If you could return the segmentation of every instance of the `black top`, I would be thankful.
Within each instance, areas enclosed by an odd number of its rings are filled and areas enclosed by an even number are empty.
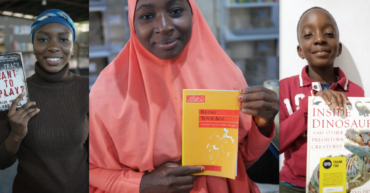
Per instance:
[[[0,113],[0,170],[12,166],[18,157],[19,164],[13,186],[13,193],[51,192],[56,193],[78,193],[88,192],[88,105],[88,78],[75,75],[68,71],[69,67],[68,63],[59,73],[52,74],[44,71],[37,62],[35,68],[35,74],[27,79],[30,100],[36,102],[36,107],[40,109],[39,113],[28,122],[28,132],[21,144],[20,149],[16,157],[9,153],[5,147],[5,140],[9,134],[10,130],[10,125],[6,117],[7,112]]]

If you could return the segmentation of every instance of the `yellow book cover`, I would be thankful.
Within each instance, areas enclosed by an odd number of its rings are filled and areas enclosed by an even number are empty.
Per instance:
[[[193,166],[205,166],[205,171],[195,175],[210,175],[235,179],[237,167],[238,143],[239,113],[240,108],[238,99],[239,91],[209,90],[183,90],[183,94],[182,147],[182,166],[194,165]]]

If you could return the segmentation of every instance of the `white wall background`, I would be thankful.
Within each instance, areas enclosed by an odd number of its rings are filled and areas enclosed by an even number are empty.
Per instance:
[[[340,34],[340,41],[343,47],[341,55],[335,61],[335,66],[340,67],[349,79],[362,87],[365,91],[365,96],[370,98],[370,10],[370,0],[358,0],[354,1],[342,0],[312,0],[308,1],[296,0],[280,0],[280,79],[296,75],[300,73],[303,67],[307,64],[306,60],[299,59],[296,49],[298,43],[296,30],[298,21],[302,13],[309,8],[316,6],[321,7],[329,11],[333,16],[337,23]],[[283,156],[280,154],[280,168],[283,164]]]
[[[312,0],[308,1],[296,0],[280,0],[280,79],[299,74],[302,70],[303,66],[307,64],[306,60],[299,59],[296,49],[298,44],[296,30],[298,21],[302,13],[309,8],[316,6],[321,7],[329,11],[337,22],[340,34],[340,41],[343,46],[342,54],[335,61],[335,66],[340,67],[349,79],[362,87],[365,91],[365,96],[370,98],[370,19],[370,0],[358,0],[354,1],[342,0]]]

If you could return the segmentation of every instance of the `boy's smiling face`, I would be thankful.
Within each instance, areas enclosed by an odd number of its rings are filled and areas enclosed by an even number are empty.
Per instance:
[[[299,55],[303,60],[305,57],[311,67],[326,67],[334,65],[334,59],[340,55],[342,50],[342,46],[339,40],[339,33],[338,28],[334,19],[329,13],[321,9],[316,8],[306,12],[302,17],[298,25],[298,35],[299,45],[297,46],[297,50]]]
[[[134,23],[135,31],[140,42],[149,52],[161,59],[171,59],[177,57],[183,50],[189,41],[192,33],[192,14],[190,6],[187,0],[138,0],[137,2],[134,19]]]

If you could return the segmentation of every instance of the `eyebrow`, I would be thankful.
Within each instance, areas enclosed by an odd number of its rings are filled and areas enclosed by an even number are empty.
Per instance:
[[[44,31],[39,31],[35,33],[39,33],[47,35],[50,34]]]
[[[44,31],[39,31],[36,33],[46,34],[44,35],[49,35],[49,33]],[[71,33],[69,32],[61,32],[57,34],[59,35],[63,35],[67,34],[67,35]]]
[[[136,8],[136,11],[138,11],[143,8],[152,8],[156,7],[152,4],[150,3],[148,4],[143,4]],[[166,2],[166,6],[170,5],[176,2],[176,1],[180,1],[183,2],[183,0],[167,0]]]
[[[183,0],[167,0],[166,5],[167,6],[172,4],[176,2],[176,1],[180,1],[183,2]]]
[[[324,27],[324,28],[329,26],[334,28],[336,31],[335,25],[328,23],[326,23]],[[307,27],[311,27],[312,24],[309,24],[302,26],[301,30],[302,29],[303,29]]]
[[[138,11],[143,8],[154,8],[154,5],[150,3],[151,4],[143,4],[138,7],[137,7],[136,11]]]

